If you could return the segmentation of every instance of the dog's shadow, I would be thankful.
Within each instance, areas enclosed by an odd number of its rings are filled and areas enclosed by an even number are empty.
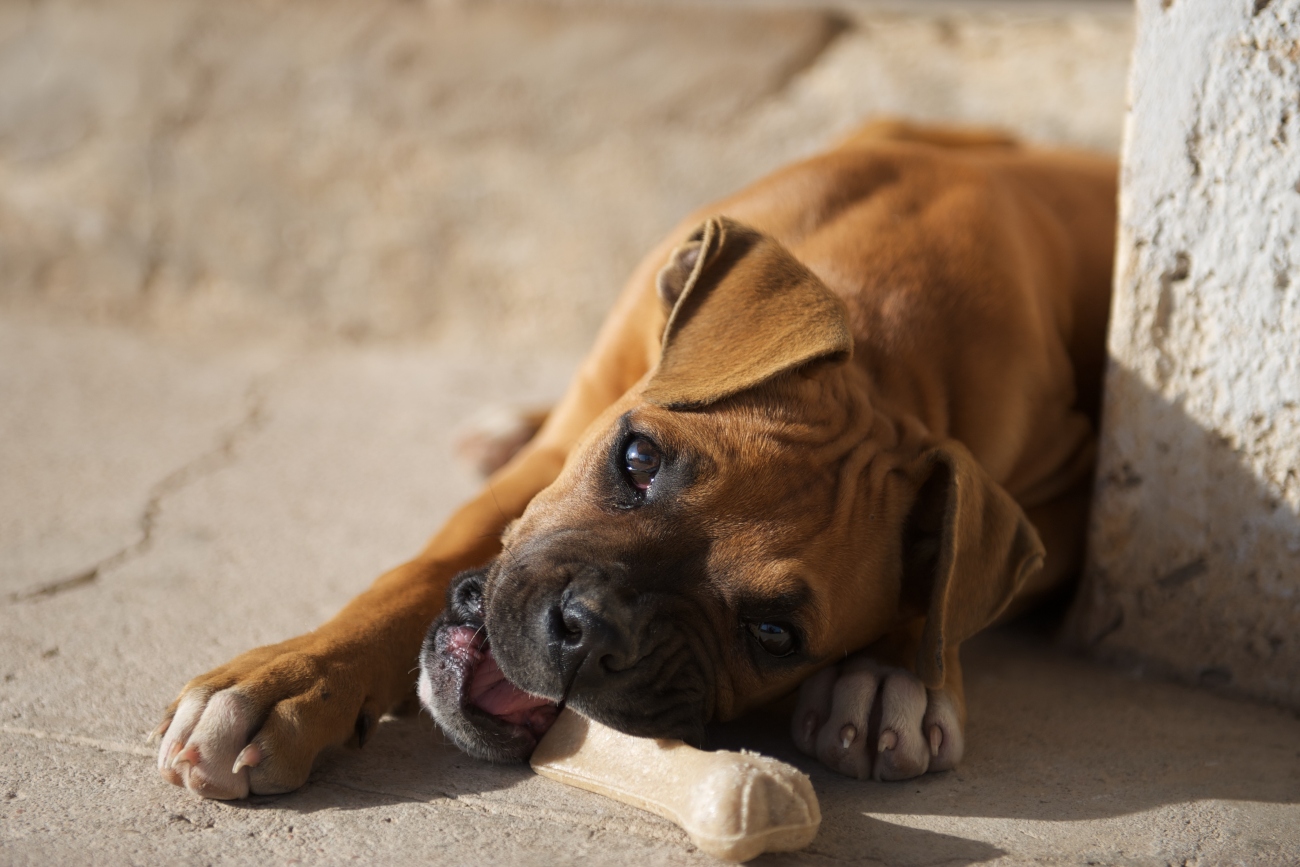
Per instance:
[[[998,629],[972,640],[963,653],[970,718],[965,759],[957,770],[901,783],[858,782],[835,774],[794,750],[783,720],[752,718],[717,729],[719,746],[754,748],[796,764],[811,775],[828,819],[848,811],[907,822],[926,816],[973,817],[1054,822],[1105,819],[1208,798],[1290,804],[1300,802],[1300,713],[1166,682],[1155,682],[1071,655],[1055,646],[1038,622]]]
[[[1020,624],[977,637],[964,654],[970,715],[966,756],[958,770],[898,783],[861,782],[836,775],[794,749],[783,719],[754,717],[716,729],[718,747],[749,747],[794,763],[811,775],[823,809],[823,830],[812,847],[820,854],[849,859],[869,858],[903,864],[925,851],[927,863],[971,863],[992,859],[1003,852],[986,844],[923,829],[928,825],[943,825],[942,816],[1014,821],[1014,829],[1033,831],[1032,822],[1069,822],[1105,819],[1210,799],[1292,804],[1300,799],[1300,713],[1169,683],[1146,680],[1071,655],[1057,648],[1037,623]]]
[[[764,857],[762,863],[797,863],[810,856],[907,864],[924,852],[926,863],[972,864],[993,859],[1004,853],[990,844],[927,829],[939,816],[1056,822],[1103,819],[1209,798],[1288,803],[1300,802],[1297,750],[1300,722],[1295,713],[1173,684],[1146,681],[1058,650],[1039,625],[1021,625],[993,631],[972,641],[964,654],[970,712],[966,757],[958,770],[899,783],[862,782],[841,777],[794,750],[783,714],[766,711],[711,729],[711,747],[755,749],[794,763],[811,775],[823,810],[823,830],[809,851]],[[493,765],[461,755],[424,715],[383,722],[364,750],[341,749],[325,755],[308,786],[288,796],[249,799],[248,807],[302,811],[361,809],[391,804],[459,801],[461,806],[509,813],[554,815],[557,821],[594,827],[625,808],[535,776],[525,765]]]
[[[356,810],[408,803],[461,802],[457,806],[499,814],[550,816],[575,827],[597,827],[626,810],[653,823],[661,821],[601,797],[537,777],[526,765],[497,765],[472,759],[450,744],[427,717],[423,715],[384,720],[365,749],[337,749],[323,755],[307,786],[287,795],[254,797],[232,804],[249,810],[270,809],[309,813],[327,810]],[[800,864],[809,856],[908,865],[925,852],[923,863],[972,864],[997,858],[1003,850],[982,842],[903,825],[868,815],[859,796],[828,795],[822,775],[799,756],[799,764],[815,774],[823,815],[823,829],[835,829],[831,834],[822,833],[810,848],[796,853],[763,856],[753,864]],[[729,726],[714,727],[715,746],[760,748],[788,759],[797,758],[787,743],[780,743],[782,726],[767,713]],[[850,792],[862,785],[853,781],[843,789]]]
[[[365,809],[385,804],[422,803],[465,798],[473,800],[486,793],[512,789],[536,780],[536,775],[524,764],[495,764],[474,759],[457,749],[432,721],[426,712],[382,719],[364,748],[346,747],[326,750],[318,760],[307,785],[287,795],[252,797],[243,802],[233,802],[253,809],[264,808],[286,809],[306,813],[327,810]]]

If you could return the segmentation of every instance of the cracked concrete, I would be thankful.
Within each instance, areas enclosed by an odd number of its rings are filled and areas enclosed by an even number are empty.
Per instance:
[[[97,580],[99,576],[146,554],[153,544],[155,527],[162,512],[165,499],[205,475],[217,471],[234,460],[239,443],[259,430],[265,422],[264,411],[265,398],[260,378],[250,383],[245,396],[246,410],[241,418],[218,436],[215,446],[169,473],[151,488],[138,519],[138,537],[127,546],[66,578],[59,579],[10,595],[10,601],[19,602],[52,596],[81,587]]]
[[[241,416],[243,395],[265,360],[253,355],[239,359],[146,346],[124,334],[34,319],[0,322],[0,341],[12,355],[0,372],[0,424],[9,443],[23,442],[23,448],[6,450],[0,468],[0,518],[5,554],[0,566],[0,592],[10,599],[44,592],[63,583],[75,584],[147,541],[152,503],[169,483],[157,467],[182,467],[212,448],[214,433]],[[149,412],[161,402],[172,405],[165,436],[156,435],[159,420]],[[141,445],[139,449],[117,448],[105,454],[101,442]]]
[[[685,210],[823,142],[874,110],[1008,126],[1038,137],[1115,148],[1130,24],[1123,6],[952,6],[885,12],[847,1],[836,19],[801,4],[757,15],[711,7],[707,22],[685,2],[658,16],[630,4],[457,4],[285,2],[272,15],[251,3],[0,4],[0,864],[449,863],[709,864],[671,824],[601,798],[459,755],[423,716],[381,722],[365,749],[330,752],[298,793],[231,804],[199,801],[160,781],[144,737],[183,681],[242,650],[314,628],[378,573],[411,554],[477,481],[450,456],[456,425],[491,402],[542,404],[558,395],[610,297],[635,258]],[[821,835],[805,853],[762,859],[767,864],[1288,864],[1300,862],[1300,726],[1295,713],[1154,681],[1064,655],[1032,627],[984,636],[969,649],[969,756],[958,771],[889,786],[841,779],[792,754],[778,714],[716,729],[718,746],[753,746],[795,761],[812,774],[825,817]],[[623,97],[671,68],[643,100]]]

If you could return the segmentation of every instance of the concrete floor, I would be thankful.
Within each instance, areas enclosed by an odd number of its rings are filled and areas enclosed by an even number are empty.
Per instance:
[[[452,431],[487,402],[543,403],[557,396],[623,274],[683,211],[821,143],[874,111],[1007,126],[1028,136],[1110,149],[1118,145],[1129,18],[1120,4],[943,4],[944,12],[872,11],[876,4],[844,2],[832,28],[810,4],[734,27],[714,5],[708,28],[685,1],[655,15],[652,37],[635,3],[461,4],[294,0],[268,18],[253,2],[48,3],[0,5],[0,864],[309,863],[683,864],[708,862],[667,822],[511,768],[480,765],[446,746],[426,717],[384,722],[364,750],[328,754],[302,791],[240,803],[202,802],[160,781],[144,737],[184,681],[239,652],[313,628],[380,572],[409,556],[477,482],[451,455]],[[758,747],[796,762],[813,776],[825,822],[809,850],[759,863],[970,864],[1300,864],[1300,721],[1294,713],[1146,680],[1060,654],[1041,633],[1024,629],[986,635],[970,645],[968,757],[958,771],[888,786],[842,779],[791,753],[780,718],[756,718],[716,731],[718,745]],[[653,73],[646,99],[623,97]]]
[[[449,431],[490,394],[505,400],[535,399],[560,389],[573,358],[515,360],[409,347],[296,347],[285,343],[211,347],[107,327],[9,316],[0,321],[0,671],[0,863],[488,863],[679,864],[707,862],[672,825],[649,815],[536,777],[525,768],[482,765],[447,747],[427,718],[386,721],[363,750],[330,753],[300,792],[239,803],[203,802],[161,781],[143,737],[185,679],[248,647],[309,629],[340,606],[365,580],[411,552],[475,482],[450,456]],[[779,718],[761,717],[718,729],[718,746],[753,746],[793,761],[813,775],[825,821],[810,849],[759,863],[970,864],[1292,864],[1300,862],[1300,720],[1295,713],[1140,678],[1063,655],[1040,633],[1024,628],[986,635],[969,646],[969,753],[960,770],[899,784],[862,783],[838,777],[792,753]]]

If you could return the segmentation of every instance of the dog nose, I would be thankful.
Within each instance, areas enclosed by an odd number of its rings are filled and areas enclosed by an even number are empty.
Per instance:
[[[629,635],[624,617],[619,616],[616,608],[604,594],[565,592],[552,613],[550,626],[553,645],[557,650],[558,662],[565,683],[590,685],[607,675],[628,668]]]

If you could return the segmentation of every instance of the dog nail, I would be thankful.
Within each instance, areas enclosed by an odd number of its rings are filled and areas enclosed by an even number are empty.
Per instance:
[[[183,745],[179,740],[172,742],[170,746],[166,748],[165,752],[160,751],[159,762],[159,768],[170,767],[178,752],[182,749]]]
[[[941,748],[943,739],[943,734],[942,730],[937,724],[931,727],[929,734],[929,746],[932,757],[937,757]]]
[[[178,770],[181,765],[186,764],[196,765],[202,760],[198,751],[194,746],[188,745],[174,755],[170,763],[171,768]]]
[[[170,717],[162,721],[162,723],[146,736],[145,740],[146,744],[152,745],[160,741],[170,726],[172,720]]]
[[[851,724],[847,724],[840,730],[841,744],[842,748],[847,750],[851,746],[857,735],[857,729]]]
[[[256,767],[263,761],[264,755],[260,747],[254,743],[249,743],[241,752],[237,758],[232,768],[232,774],[237,774],[245,767]]]
[[[806,715],[802,729],[802,735],[805,743],[812,743],[814,734],[817,724],[817,715],[811,712]]]
[[[878,752],[884,752],[893,749],[897,744],[897,736],[894,731],[886,729],[881,734],[878,744]]]

